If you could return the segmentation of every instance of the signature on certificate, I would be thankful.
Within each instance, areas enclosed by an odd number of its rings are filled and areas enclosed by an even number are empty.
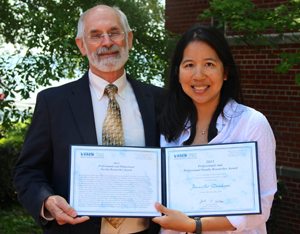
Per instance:
[[[231,186],[228,184],[215,184],[215,183],[210,185],[206,184],[202,185],[197,185],[193,184],[191,189],[189,190],[198,189],[205,189],[212,188],[210,189],[220,188],[225,189]]]
[[[224,201],[222,200],[211,200],[201,199],[199,202],[199,204],[208,203],[224,203]]]

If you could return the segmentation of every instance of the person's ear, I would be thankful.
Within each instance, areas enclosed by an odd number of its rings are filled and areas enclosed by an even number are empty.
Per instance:
[[[129,32],[128,33],[128,50],[131,50],[132,48],[133,37],[133,33],[131,31]]]
[[[224,75],[223,79],[225,82],[228,78],[228,72],[229,66],[228,63],[225,67],[224,65]]]
[[[225,71],[224,74],[223,80],[226,81],[228,78],[228,71]]]
[[[75,41],[76,39],[76,43],[80,51],[83,56],[87,55],[86,47],[84,43],[83,38],[76,38]]]

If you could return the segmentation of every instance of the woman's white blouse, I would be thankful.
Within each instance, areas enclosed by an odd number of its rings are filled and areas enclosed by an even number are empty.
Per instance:
[[[227,103],[224,109],[225,118],[221,115],[218,117],[216,126],[219,134],[207,144],[253,141],[257,141],[260,184],[262,215],[227,216],[227,218],[236,229],[235,231],[219,232],[202,232],[212,234],[232,233],[255,234],[266,234],[266,221],[268,220],[275,192],[277,191],[276,165],[275,151],[276,145],[274,136],[271,128],[265,116],[261,113],[253,109],[237,103],[232,100]],[[190,129],[184,131],[176,141],[168,143],[162,135],[161,137],[161,147],[182,146],[185,141],[190,137]],[[161,229],[161,234],[179,234],[180,232]]]

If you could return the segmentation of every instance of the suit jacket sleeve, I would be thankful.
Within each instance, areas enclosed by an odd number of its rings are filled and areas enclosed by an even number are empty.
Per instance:
[[[39,223],[39,215],[43,203],[46,198],[55,194],[50,186],[51,182],[52,158],[53,153],[52,150],[49,114],[45,97],[40,93],[37,98],[37,101],[34,116],[25,139],[22,152],[13,170],[14,186],[18,193],[18,198],[21,203],[35,220],[35,221]]]

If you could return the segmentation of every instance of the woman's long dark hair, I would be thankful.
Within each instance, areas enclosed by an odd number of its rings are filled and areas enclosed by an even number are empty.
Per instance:
[[[160,131],[165,137],[168,142],[176,140],[186,128],[191,128],[191,136],[185,143],[187,146],[193,142],[196,133],[197,111],[195,106],[191,98],[185,94],[179,82],[179,69],[182,61],[185,48],[187,47],[189,43],[197,41],[202,41],[210,45],[216,52],[223,64],[224,72],[228,72],[227,80],[225,80],[221,89],[220,101],[214,113],[209,126],[208,133],[208,141],[211,141],[217,134],[216,123],[217,119],[220,114],[224,115],[223,109],[230,98],[239,103],[243,103],[243,99],[240,82],[240,75],[239,70],[233,58],[229,45],[223,35],[216,28],[199,25],[196,25],[188,30],[180,39],[177,44],[174,52],[171,67],[169,81],[169,90],[168,95],[165,101],[165,106],[159,120]],[[189,120],[191,126],[186,126]]]

